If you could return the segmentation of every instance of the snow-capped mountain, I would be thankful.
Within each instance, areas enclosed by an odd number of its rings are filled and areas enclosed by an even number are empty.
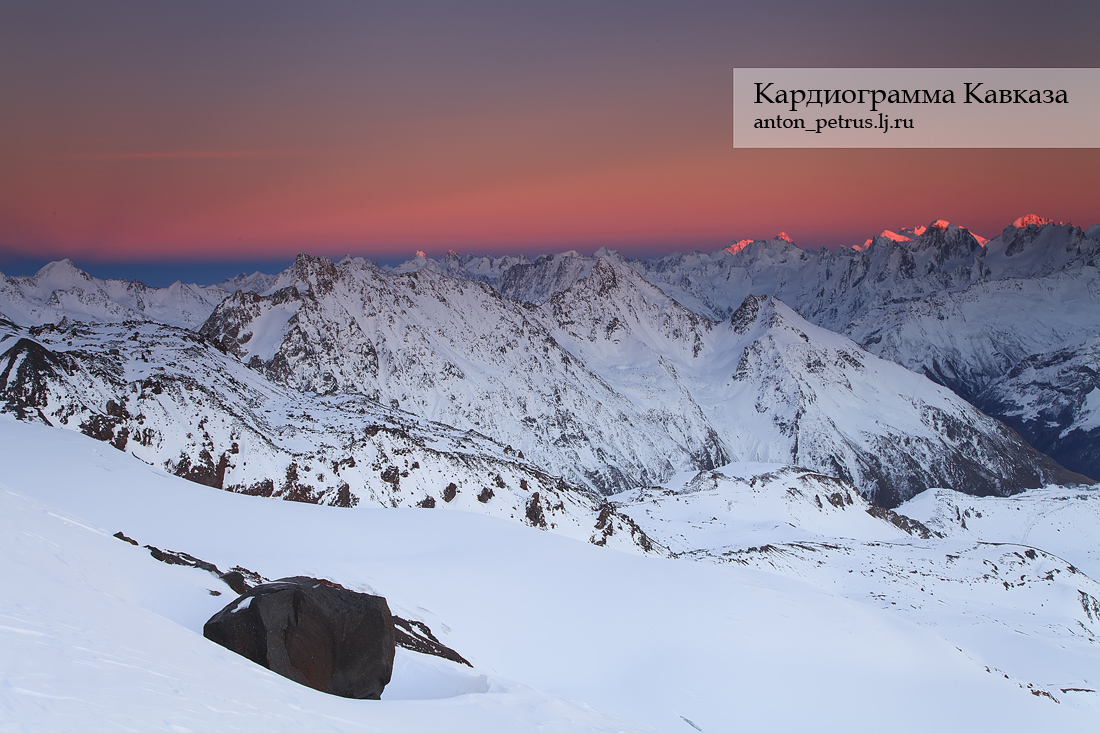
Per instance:
[[[362,260],[345,260],[337,265],[326,259],[300,256],[294,266],[280,276],[270,296],[238,293],[218,306],[200,332],[280,383],[308,392],[361,394],[428,419],[482,433],[511,446],[565,479],[606,490],[653,482],[682,465],[712,466],[726,461],[715,436],[697,409],[636,404],[559,343],[542,312],[502,298],[487,285],[447,277],[428,270],[393,276]]]
[[[272,286],[277,276],[254,271],[252,274],[242,273],[227,279],[213,286],[229,294],[238,291],[261,293],[266,292]]]
[[[988,241],[947,221],[882,233],[859,246],[812,252],[798,248],[785,236],[766,241],[743,240],[715,253],[676,254],[654,259],[627,260],[607,251],[590,257],[569,253],[511,264],[503,258],[454,258],[448,272],[456,277],[473,270],[508,297],[532,303],[544,303],[585,276],[600,257],[621,260],[678,302],[713,321],[728,318],[748,295],[775,295],[812,323],[849,336],[871,352],[932,378],[994,415],[1022,428],[1003,399],[978,398],[980,393],[1026,360],[1040,360],[1064,349],[1075,349],[1100,332],[1100,225],[1085,230],[1030,214],[1014,221],[997,237]],[[1079,460],[1080,445],[1056,454],[1074,470],[1099,475],[1090,460]],[[1017,378],[1011,382],[1021,398],[1043,385],[1025,385]],[[1057,441],[1049,435],[1035,443],[1050,447]]]
[[[717,325],[677,303],[616,257],[600,257],[583,277],[538,307],[501,298],[489,285],[442,276],[425,268],[405,275],[390,274],[362,260],[331,261],[303,256],[277,280],[269,296],[239,293],[222,302],[200,333],[279,382],[301,390],[359,394],[462,429],[472,429],[518,449],[553,472],[606,493],[658,483],[676,471],[708,469],[732,459],[799,464],[848,479],[878,503],[890,506],[929,486],[948,486],[975,493],[1002,494],[1054,480],[1080,480],[1028,447],[1019,438],[939,386],[869,354],[848,339],[813,326],[776,300],[749,298],[731,321]]]
[[[1100,331],[1100,280],[1097,269],[1100,258],[1100,243],[1075,227],[1026,218],[1017,221],[1023,228],[1011,225],[984,246],[970,267],[971,282],[965,286],[931,292],[924,296],[872,305],[841,330],[878,354],[935,378],[969,400],[1027,356],[1077,345]]]
[[[66,259],[45,265],[35,275],[12,277],[0,273],[0,316],[25,326],[60,322],[63,318],[72,321],[119,322],[130,320],[148,320],[193,329],[202,323],[217,304],[230,292],[218,286],[201,286],[176,282],[164,288],[150,288],[138,281],[117,279],[103,280],[92,277]]]
[[[1000,236],[988,241],[942,219],[927,225],[883,233],[858,246],[808,252],[780,235],[768,241],[742,240],[714,253],[675,254],[655,259],[624,260],[650,282],[687,307],[712,320],[727,319],[750,294],[776,296],[814,324],[848,335],[872,352],[927,375],[970,399],[1024,357],[1080,342],[1100,330],[1100,288],[1096,269],[1100,258],[1100,228],[1082,229],[1029,214],[1008,225]],[[604,252],[590,257],[566,253],[513,264],[502,258],[465,258],[447,272],[455,277],[475,268],[505,296],[538,304],[573,285]]]
[[[1097,232],[1024,216],[990,242],[946,222],[882,233],[858,247],[812,252],[798,248],[784,234],[767,241],[740,241],[721,251],[633,261],[603,249],[590,258],[571,252],[545,257],[419,257],[393,269],[356,259],[339,262],[303,256],[278,276],[242,275],[215,286],[151,289],[134,282],[95,280],[66,262],[52,264],[31,278],[3,278],[1,308],[14,323],[146,320],[193,326],[220,302],[201,332],[280,384],[305,392],[357,394],[463,430],[474,430],[523,452],[547,471],[604,492],[657,483],[678,470],[710,468],[731,459],[794,462],[849,478],[876,501],[889,506],[932,484],[959,487],[966,474],[970,492],[995,493],[1036,485],[1057,470],[1004,444],[977,458],[941,459],[953,451],[925,424],[921,439],[937,445],[915,460],[904,447],[906,411],[868,406],[887,394],[906,394],[892,375],[871,386],[861,414],[891,415],[872,426],[832,413],[819,420],[812,405],[827,381],[859,393],[863,378],[833,374],[848,362],[826,360],[821,384],[810,385],[806,363],[780,366],[797,343],[749,344],[722,326],[750,296],[764,294],[784,299],[812,324],[849,335],[868,350],[946,385],[1011,426],[1076,471],[1094,472],[1095,434],[1083,381],[1069,413],[1032,421],[1019,406],[1058,380],[1043,382],[1028,364],[1065,359],[1100,330]],[[753,380],[771,385],[771,396],[724,384],[721,375],[750,357],[760,360]],[[1095,359],[1086,349],[1075,373],[1086,376]],[[832,337],[827,331],[814,331],[815,348]],[[1023,461],[1030,468],[1006,470],[1005,462]]]
[[[992,383],[975,398],[975,404],[990,414],[994,414],[1026,438],[1032,445],[1056,459],[1064,465],[1091,477],[1100,476],[1100,334],[1077,346],[1029,356],[1018,362],[1009,372]]]
[[[77,430],[176,475],[227,491],[345,507],[360,505],[466,510],[505,518],[605,545],[650,547],[647,539],[590,490],[574,487],[528,461],[514,449],[473,433],[426,421],[353,394],[318,397],[280,387],[216,349],[192,332],[160,324],[132,322],[123,324],[63,324],[24,329],[8,324],[0,325],[0,410],[26,420]]]
[[[703,403],[713,405],[714,425],[731,444],[731,453],[742,459],[807,466],[854,483],[864,495],[881,506],[891,507],[930,486],[955,487],[967,493],[1002,495],[1049,482],[1086,481],[1039,453],[996,420],[987,417],[947,389],[893,363],[873,356],[849,339],[808,323],[779,301],[766,296],[747,299],[729,323],[728,332],[735,344],[695,379]]]

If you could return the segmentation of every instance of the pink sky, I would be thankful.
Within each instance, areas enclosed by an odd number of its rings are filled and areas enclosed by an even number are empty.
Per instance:
[[[988,237],[1029,211],[1083,225],[1100,222],[1100,150],[733,150],[731,140],[730,84],[733,66],[806,65],[1090,65],[1090,44],[1066,43],[1065,25],[1099,21],[1096,10],[1059,8],[1036,17],[1025,3],[990,4],[987,16],[945,4],[936,29],[886,43],[883,28],[920,27],[932,5],[883,15],[878,4],[793,2],[765,11],[749,4],[579,3],[527,10],[500,3],[413,3],[402,9],[282,3],[248,6],[44,2],[0,11],[0,93],[10,101],[0,119],[0,255],[46,260],[64,256],[100,261],[279,258],[303,251],[387,257],[415,251],[520,252],[609,246],[640,253],[726,246],[729,241],[786,232],[802,246],[857,244],[882,230],[949,219]]]

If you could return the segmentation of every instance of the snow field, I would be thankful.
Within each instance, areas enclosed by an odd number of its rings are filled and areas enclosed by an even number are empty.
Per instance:
[[[621,553],[473,513],[391,509],[339,509],[241,496],[186,483],[78,434],[1,419],[0,423],[2,576],[0,721],[6,729],[275,730],[694,730],[925,730],[929,729],[1095,730],[1096,717],[1086,710],[1040,698],[992,672],[939,635],[901,616],[774,570]],[[310,573],[385,595],[396,613],[424,620],[447,643],[473,662],[474,671],[402,653],[393,686],[380,702],[342,700],[296,686],[202,639],[201,625],[230,595],[212,575],[156,562],[145,551],[109,536],[116,531],[160,548],[187,552],[224,568],[241,565],[271,578]]]

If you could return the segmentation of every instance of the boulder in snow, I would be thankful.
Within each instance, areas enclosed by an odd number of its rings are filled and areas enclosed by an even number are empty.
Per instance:
[[[391,678],[395,651],[393,623],[387,602],[383,597],[355,592],[328,581],[299,576],[262,584],[242,595],[212,617],[205,625],[203,631],[205,637],[283,676],[315,689],[339,696],[361,699],[378,699]]]

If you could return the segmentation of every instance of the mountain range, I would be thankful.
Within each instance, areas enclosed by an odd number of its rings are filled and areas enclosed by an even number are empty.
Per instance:
[[[42,366],[119,351],[111,368],[122,385],[135,362],[166,343],[246,365],[289,394],[361,399],[363,406],[486,436],[567,483],[603,495],[659,483],[679,470],[709,470],[732,460],[797,464],[851,481],[871,501],[889,508],[934,485],[980,495],[1004,495],[1051,482],[1085,481],[1097,471],[1096,335],[1100,330],[1097,232],[1024,216],[988,242],[946,222],[883,234],[858,247],[807,252],[781,236],[769,241],[742,241],[718,252],[633,261],[603,249],[589,258],[572,252],[530,260],[522,257],[418,259],[387,269],[362,259],[331,260],[303,255],[278,276],[246,275],[212,286],[174,284],[166,288],[92,278],[63,260],[28,278],[0,277],[0,306],[14,338],[19,325],[38,326],[39,343],[6,350],[0,385],[11,409],[23,415],[30,366],[11,371],[26,349],[40,349],[28,363]],[[120,421],[109,413],[103,387],[76,386],[69,376],[65,397],[105,424]],[[205,449],[160,458],[213,468],[235,442],[231,429]],[[102,342],[71,352],[40,340],[68,329],[101,332]],[[239,405],[246,375],[215,395]],[[127,340],[105,328],[131,321],[146,322]],[[203,418],[201,409],[172,415],[191,426]],[[256,428],[256,444],[270,443],[269,428]],[[211,373],[241,373],[224,365],[203,367]],[[263,469],[282,478],[290,464]],[[317,499],[338,489],[314,487]]]

